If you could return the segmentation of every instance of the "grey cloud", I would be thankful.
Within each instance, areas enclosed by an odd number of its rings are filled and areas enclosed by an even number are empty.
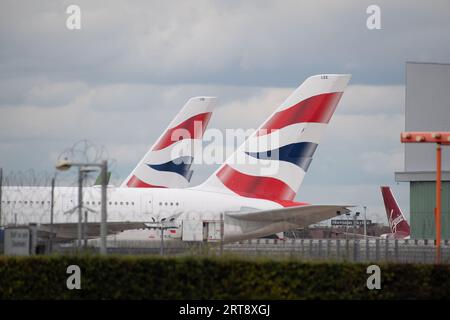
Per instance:
[[[380,114],[399,114],[404,112],[405,98],[405,87],[402,85],[377,86],[363,85],[352,85],[351,83],[344,93],[341,100],[339,108],[339,114],[358,115],[364,115],[371,114],[375,115]]]
[[[21,105],[25,103],[26,97],[34,86],[39,85],[46,82],[46,80],[42,78],[31,75],[30,76],[20,77],[8,77],[0,78],[0,107],[6,106],[17,105]]]
[[[419,1],[377,1],[382,9],[382,30],[370,31],[364,26],[367,16],[365,10],[370,1],[309,2],[287,1],[255,1],[229,4],[218,1],[183,1],[173,2],[137,1],[132,4],[120,1],[95,2],[79,1],[82,12],[82,31],[68,31],[65,27],[65,5],[70,2],[11,2],[3,3],[0,38],[2,42],[0,70],[4,76],[31,73],[41,74],[51,78],[100,82],[193,83],[240,84],[262,86],[296,86],[300,79],[314,73],[345,72],[354,74],[353,83],[402,83],[405,60],[428,60],[447,61],[450,43],[444,40],[450,33],[450,23],[446,14],[450,6],[447,1],[435,1],[432,5]]]
[[[25,96],[23,103],[26,105],[41,106],[58,106],[68,104],[78,96],[87,90],[87,86],[83,83],[79,82],[60,82],[46,83],[45,82],[33,86]]]

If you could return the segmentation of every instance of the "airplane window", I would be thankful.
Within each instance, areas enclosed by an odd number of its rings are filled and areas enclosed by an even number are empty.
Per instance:
[[[27,204],[29,202],[25,201],[24,200],[24,204]]]
[[[7,204],[10,204],[10,201],[7,201]]]
[[[170,205],[173,206],[173,202],[171,202]]]
[[[33,203],[33,201],[30,201],[30,205],[34,204]]]
[[[45,201],[43,201],[42,200],[41,205],[44,205]]]
[[[86,204],[89,205],[89,201],[87,201]]]
[[[48,204],[50,204],[50,201],[47,201]]]
[[[123,202],[120,202],[120,205],[123,205]]]
[[[162,202],[160,202],[159,204],[161,207],[162,203]]]
[[[176,206],[180,205],[178,204],[180,203],[176,202]]]
[[[167,204],[169,203],[165,202],[165,206],[169,205]]]
[[[134,207],[134,202],[132,202],[131,203]]]
[[[128,206],[129,204],[129,202],[124,203]]]
[[[110,200],[109,205],[112,205],[112,202]]]
[[[117,202],[113,203],[116,205],[117,205]]]

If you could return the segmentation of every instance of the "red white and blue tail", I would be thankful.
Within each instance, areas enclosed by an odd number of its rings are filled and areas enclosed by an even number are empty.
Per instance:
[[[301,184],[323,132],[333,114],[338,103],[350,79],[350,75],[316,75],[309,78],[288,97],[275,111],[236,151],[207,181],[198,187],[200,189],[274,201],[284,206],[293,205],[293,200]]]
[[[122,184],[121,187],[127,187],[150,188],[154,187],[175,188],[182,188],[187,187],[191,178],[193,172],[190,168],[193,162],[195,153],[202,138],[216,103],[216,97],[195,97],[188,100],[188,101],[156,142],[142,159],[137,166]]]

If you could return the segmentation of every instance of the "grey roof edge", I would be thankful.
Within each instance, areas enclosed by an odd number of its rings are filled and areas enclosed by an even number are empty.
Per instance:
[[[404,172],[395,172],[395,181],[398,182],[431,181],[436,181],[436,172],[434,171],[408,171]],[[450,181],[450,171],[442,171],[442,181]]]
[[[428,62],[424,61],[426,62],[418,61],[406,61],[406,64],[420,64],[437,65],[450,65],[450,62]]]

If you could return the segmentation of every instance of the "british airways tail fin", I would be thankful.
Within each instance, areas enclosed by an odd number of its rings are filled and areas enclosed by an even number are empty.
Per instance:
[[[189,100],[171,122],[164,132],[141,160],[136,167],[126,179],[122,182],[121,187],[138,188],[150,188],[154,187],[173,188],[182,188],[187,187],[193,173],[190,169],[192,163],[193,163],[196,144],[200,143],[211,116],[216,103],[216,97],[194,97]]]
[[[330,120],[341,97],[350,79],[350,75],[325,74],[308,77],[275,111],[235,152],[226,162],[201,185],[196,189],[227,193],[245,197],[271,200],[284,205],[293,200],[309,167],[323,131]]]

